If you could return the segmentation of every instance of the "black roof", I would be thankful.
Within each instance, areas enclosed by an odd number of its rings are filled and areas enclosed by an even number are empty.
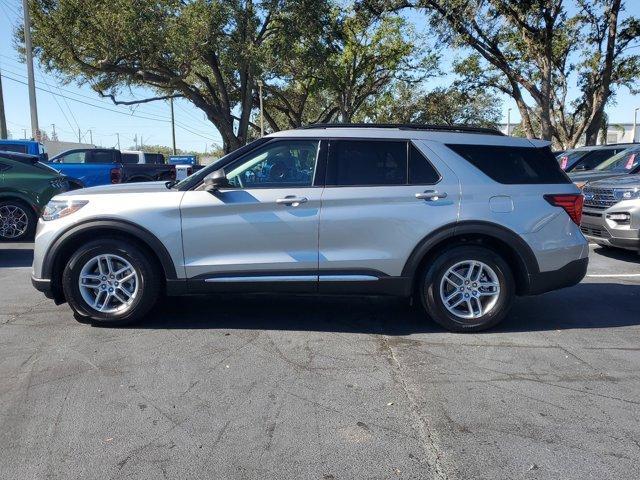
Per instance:
[[[439,131],[448,132],[479,133],[483,134],[504,136],[504,133],[494,128],[466,125],[445,125],[423,124],[410,124],[368,123],[318,123],[300,127],[301,129],[344,128],[386,128],[404,130]]]
[[[37,155],[27,154],[18,152],[8,151],[2,151],[0,148],[0,157],[16,161],[33,164],[38,162],[41,158]]]

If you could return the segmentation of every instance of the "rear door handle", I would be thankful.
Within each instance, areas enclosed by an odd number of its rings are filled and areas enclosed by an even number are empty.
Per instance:
[[[423,192],[415,194],[415,198],[427,201],[434,201],[445,198],[447,197],[447,193],[445,192],[440,193],[435,190],[428,190]]]
[[[287,205],[296,207],[297,206],[308,201],[308,198],[304,197],[299,197],[291,195],[292,196],[287,196],[283,198],[280,198],[276,199],[276,204],[283,205]]]

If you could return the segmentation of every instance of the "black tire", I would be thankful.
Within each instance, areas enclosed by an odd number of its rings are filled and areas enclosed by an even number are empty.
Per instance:
[[[423,307],[428,315],[437,323],[450,331],[461,332],[475,332],[484,330],[494,326],[504,319],[510,308],[515,294],[515,285],[513,275],[506,261],[498,254],[490,249],[477,246],[458,246],[442,252],[435,260],[423,270],[418,293]],[[456,264],[467,260],[480,261],[492,269],[496,274],[500,288],[497,301],[487,313],[474,319],[464,319],[450,312],[445,306],[440,294],[440,285],[447,270]]]
[[[3,209],[2,207],[16,208],[25,214],[27,223],[25,231],[21,234],[17,236],[5,236],[5,231],[2,227],[3,218],[0,218],[0,241],[11,242],[32,239],[34,236],[37,223],[37,216],[33,208],[28,204],[20,200],[9,199],[0,201],[0,213]]]
[[[103,238],[88,243],[79,248],[70,258],[62,274],[62,285],[66,299],[78,318],[99,326],[120,326],[132,323],[142,318],[155,304],[159,296],[161,288],[160,278],[160,270],[151,257],[132,242],[115,238]],[[85,301],[80,290],[79,282],[80,274],[83,268],[91,259],[104,254],[116,255],[126,260],[136,271],[138,278],[138,292],[130,305],[125,311],[109,313],[101,312],[93,308]]]

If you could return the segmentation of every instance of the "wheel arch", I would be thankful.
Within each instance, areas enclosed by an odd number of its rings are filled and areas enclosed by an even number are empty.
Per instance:
[[[25,204],[30,207],[35,214],[39,216],[39,212],[38,208],[28,196],[21,194],[17,192],[0,192],[0,202],[10,200],[18,201]]]
[[[64,266],[72,254],[77,250],[78,244],[86,240],[93,240],[101,236],[111,236],[131,241],[150,255],[151,259],[156,261],[164,274],[164,280],[173,280],[177,278],[175,266],[167,249],[155,235],[142,227],[123,220],[93,220],[78,224],[66,230],[54,241],[45,254],[42,271],[43,277],[51,279],[52,292],[56,300],[62,300],[61,277]]]
[[[517,234],[508,228],[490,222],[472,221],[466,221],[444,226],[424,238],[413,250],[403,268],[402,277],[412,278],[412,292],[416,289],[419,279],[419,275],[429,263],[439,254],[444,251],[460,245],[474,245],[483,246],[492,250],[501,255],[511,268],[516,282],[516,293],[520,295],[528,293],[530,286],[530,275],[539,273],[539,267],[536,257],[527,243]]]

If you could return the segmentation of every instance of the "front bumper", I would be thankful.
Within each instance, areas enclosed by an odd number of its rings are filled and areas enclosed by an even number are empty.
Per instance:
[[[48,298],[53,298],[52,287],[50,279],[43,279],[37,278],[32,275],[31,280],[33,287],[37,290],[43,293]]]
[[[594,209],[585,207],[580,228],[582,232],[589,241],[595,243],[602,245],[627,249],[632,250],[640,250],[640,209],[635,205],[625,205],[631,202],[622,202],[608,209]],[[629,215],[630,221],[627,223],[621,223],[608,218],[607,214],[624,213]]]

